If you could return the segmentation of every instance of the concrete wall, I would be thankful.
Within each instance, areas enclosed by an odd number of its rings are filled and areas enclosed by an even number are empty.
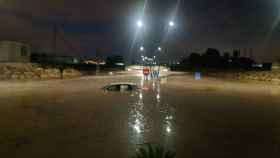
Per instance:
[[[9,41],[0,41],[0,62],[30,62],[31,47],[29,45],[17,42]]]

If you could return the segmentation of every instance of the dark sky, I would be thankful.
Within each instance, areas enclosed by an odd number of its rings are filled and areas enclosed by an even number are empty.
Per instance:
[[[95,48],[99,48],[103,56],[115,54],[120,54],[130,58],[135,57],[136,48],[141,45],[145,46],[149,55],[153,55],[157,46],[161,45],[164,48],[166,57],[171,58],[176,58],[187,55],[192,51],[196,51],[200,52],[209,47],[213,47],[218,48],[222,51],[233,48],[254,48],[254,55],[257,59],[265,61],[280,58],[280,26],[277,24],[280,19],[280,0],[164,0],[147,0],[145,10],[143,11],[145,0],[0,0],[0,18],[1,22],[0,29],[0,40],[14,40],[26,42],[32,44],[34,51],[40,51],[51,52],[52,44],[52,28],[55,23],[59,26],[58,40],[59,50],[60,54],[83,56],[95,56]],[[135,25],[136,20],[142,16],[144,12],[143,20],[145,24],[145,28],[137,33],[137,29]],[[168,31],[165,26],[169,19],[174,19],[176,26],[174,29]]]

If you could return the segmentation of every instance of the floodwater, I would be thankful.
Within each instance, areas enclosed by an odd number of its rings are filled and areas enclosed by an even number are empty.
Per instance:
[[[184,75],[164,77],[160,80],[145,80],[141,77],[133,76],[103,77],[92,77],[70,80],[42,81],[30,82],[0,82],[0,156],[7,158],[48,158],[65,157],[69,158],[116,157],[130,157],[139,145],[148,142],[162,145],[177,152],[177,158],[195,158],[234,158],[238,157],[245,158],[260,158],[267,157],[271,158],[280,156],[280,91],[277,86],[254,83],[237,83],[207,79],[196,81],[193,76]],[[112,82],[131,82],[136,83],[144,89],[133,93],[103,92],[100,87]]]

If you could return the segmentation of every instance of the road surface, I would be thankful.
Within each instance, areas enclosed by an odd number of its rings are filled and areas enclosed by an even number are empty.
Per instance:
[[[133,73],[121,73],[117,76],[107,76],[87,77],[69,80],[37,81],[18,82],[14,81],[0,81],[0,157],[11,158],[69,158],[116,157],[122,158],[131,156],[140,143],[150,142],[163,145],[177,152],[177,158],[247,158],[280,157],[280,90],[277,86],[252,83],[229,82],[220,80],[205,78],[195,81],[194,76],[187,74],[174,73],[164,77],[160,80],[154,80],[144,81],[142,77]],[[113,93],[105,92],[99,89],[110,82],[134,82],[146,90],[133,93]]]

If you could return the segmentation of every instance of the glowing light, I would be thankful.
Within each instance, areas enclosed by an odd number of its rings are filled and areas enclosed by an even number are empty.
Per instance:
[[[166,119],[168,121],[173,120],[173,116],[167,116]]]
[[[142,28],[143,26],[143,22],[140,20],[138,20],[137,23],[138,28]]]
[[[166,132],[169,133],[171,132],[171,129],[168,125],[166,128]]]
[[[144,51],[144,47],[142,45],[140,48],[140,51]]]
[[[138,118],[137,120],[136,118],[134,128],[137,133],[141,133],[141,122]]]
[[[160,94],[157,94],[156,98],[159,100],[160,98]]]
[[[170,21],[169,24],[170,27],[172,27],[176,24],[172,21]]]
[[[141,133],[141,130],[139,126],[137,125],[135,125],[134,128],[135,129],[137,133]]]
[[[161,47],[160,47],[158,47],[158,51],[160,51],[161,53],[162,49]]]
[[[142,101],[143,97],[143,94],[141,93],[140,92],[139,97]]]

